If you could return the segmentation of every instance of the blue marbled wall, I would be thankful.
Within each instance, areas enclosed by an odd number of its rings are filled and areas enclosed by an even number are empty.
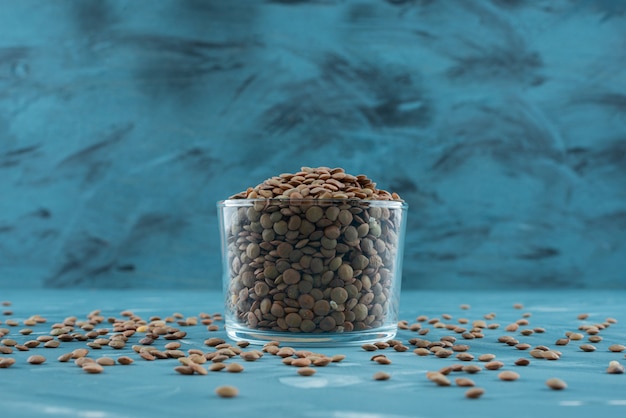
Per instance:
[[[298,171],[300,166],[340,166],[354,174],[365,174],[387,190],[398,192],[410,205],[403,285],[423,288],[626,287],[626,1],[620,0],[360,0],[231,0],[0,0],[0,283],[4,286],[220,287],[220,263],[215,202],[278,173]]]

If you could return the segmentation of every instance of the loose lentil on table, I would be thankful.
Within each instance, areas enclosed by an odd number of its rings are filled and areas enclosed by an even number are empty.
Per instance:
[[[291,366],[298,366],[297,373],[306,376],[318,371],[316,367],[323,367],[347,357],[339,354],[328,356],[301,349],[297,350],[277,342],[268,343],[260,350],[252,350],[244,352],[241,348],[248,345],[246,341],[232,345],[224,339],[214,337],[198,342],[215,350],[208,352],[194,347],[185,352],[178,350],[180,343],[170,341],[165,337],[181,339],[184,334],[179,329],[157,319],[149,322],[135,316],[131,322],[110,318],[111,328],[98,328],[105,319],[101,318],[94,320],[94,333],[87,337],[78,330],[83,329],[74,321],[74,325],[64,325],[69,335],[75,336],[71,340],[64,337],[65,333],[55,332],[34,342],[58,341],[61,350],[67,347],[74,348],[60,355],[57,360],[64,363],[71,360],[87,374],[106,373],[105,367],[115,364],[113,357],[105,356],[90,358],[97,351],[77,346],[102,338],[114,341],[117,335],[123,335],[124,328],[143,328],[141,335],[128,334],[123,340],[128,343],[126,350],[135,352],[137,356],[148,353],[156,360],[178,359],[180,365],[174,369],[182,374],[206,375],[221,369],[242,370],[242,366],[232,360],[240,357],[243,361],[248,354],[258,359],[266,353],[288,361]],[[435,358],[437,353],[455,344],[456,338],[445,328],[439,328],[432,341],[421,338],[407,338],[408,344],[425,350],[425,355]],[[484,370],[476,364],[464,365],[456,363],[446,365],[436,372],[429,372],[427,378],[440,386],[450,386],[450,373],[463,373],[474,374]],[[393,340],[381,341],[365,346],[375,351],[373,359],[388,359],[383,350],[388,350],[389,356],[401,356],[402,338]],[[478,358],[484,366],[485,375],[506,365],[529,365],[529,358],[520,358],[512,364],[509,360],[497,361],[490,355],[481,354]],[[2,329],[4,355],[16,355],[14,349],[21,345],[26,346],[28,334],[21,333],[10,339],[11,329]],[[526,356],[540,359],[561,358],[561,352],[544,345],[537,345],[531,350],[526,352]],[[608,363],[607,374],[624,374],[624,366],[614,359]],[[38,354],[32,354],[26,361],[36,367],[47,367],[45,357]],[[557,378],[550,378],[544,382],[549,388],[557,390],[567,388],[566,383]],[[0,357],[0,368],[9,368],[17,362],[14,357]],[[457,386],[474,386],[474,381],[463,376],[453,379]],[[502,380],[517,380],[521,373],[505,371],[498,375]],[[606,352],[620,353],[624,346],[616,343],[602,349]],[[510,338],[497,338],[486,333],[486,337],[492,337],[493,344],[511,342]],[[130,364],[134,360],[128,356],[121,356],[116,359],[119,364]],[[476,398],[485,393],[481,388],[473,392],[467,392],[466,397]],[[386,380],[391,375],[380,372],[374,375],[374,380]],[[570,354],[577,351],[579,347],[565,346],[561,349]],[[151,340],[150,345],[131,344],[147,337]],[[34,352],[44,349],[44,345],[30,344]],[[464,349],[477,355],[476,350],[470,343]],[[404,330],[402,337],[409,337],[412,331]],[[185,322],[185,326],[194,326],[193,321]],[[218,363],[213,362],[218,356],[222,357]],[[606,328],[596,326],[600,333]],[[51,326],[52,331],[62,327]],[[606,324],[615,324],[613,319]],[[114,348],[110,347],[109,353],[113,353]],[[483,379],[480,373],[476,380]],[[355,352],[367,351],[363,348]],[[537,336],[527,335],[531,339]],[[253,363],[249,369],[255,369]],[[39,334],[42,329],[36,329]]]

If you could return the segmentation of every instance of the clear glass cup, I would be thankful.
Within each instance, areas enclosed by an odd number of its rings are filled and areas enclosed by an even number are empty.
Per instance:
[[[230,338],[260,344],[270,341],[279,341],[295,345],[311,345],[326,346],[364,343],[390,339],[396,336],[398,317],[407,204],[401,201],[293,199],[232,199],[218,202],[222,255],[223,288],[225,296],[225,328]]]

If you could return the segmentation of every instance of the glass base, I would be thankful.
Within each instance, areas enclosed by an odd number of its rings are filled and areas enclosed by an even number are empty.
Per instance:
[[[277,341],[285,345],[303,347],[323,347],[354,346],[381,341],[386,341],[395,337],[397,333],[397,326],[379,327],[374,329],[359,331],[353,331],[342,333],[302,333],[263,331],[251,329],[234,325],[226,325],[225,327],[228,337],[235,341],[246,341],[252,344],[261,345],[271,341]]]

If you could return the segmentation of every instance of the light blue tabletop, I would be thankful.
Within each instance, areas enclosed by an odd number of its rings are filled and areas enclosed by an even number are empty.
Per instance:
[[[144,336],[138,333],[130,338],[125,348],[117,350],[108,346],[88,352],[91,358],[129,356],[135,360],[133,364],[105,367],[101,374],[87,374],[72,361],[65,363],[57,361],[57,356],[87,345],[79,341],[62,342],[58,348],[39,347],[0,355],[16,359],[14,366],[0,370],[0,401],[3,417],[76,417],[95,418],[216,416],[319,417],[354,418],[447,417],[451,416],[474,417],[500,416],[515,417],[579,416],[626,417],[626,375],[606,373],[610,361],[626,364],[625,352],[611,352],[608,347],[615,344],[626,344],[626,319],[623,305],[624,291],[459,292],[451,290],[403,292],[400,318],[412,325],[420,315],[439,319],[442,324],[458,324],[460,318],[485,321],[486,325],[499,324],[498,328],[484,328],[484,338],[468,340],[452,330],[424,321],[421,326],[430,330],[425,336],[410,330],[400,330],[396,338],[410,349],[400,353],[390,348],[369,353],[359,346],[315,348],[309,350],[329,355],[342,354],[347,357],[343,361],[316,368],[313,376],[299,376],[296,367],[283,365],[281,357],[267,354],[251,363],[235,357],[225,363],[239,362],[245,368],[242,373],[210,372],[206,375],[182,375],[173,370],[180,363],[174,359],[145,361],[132,348]],[[90,312],[99,309],[105,318],[119,318],[124,310],[146,319],[155,316],[166,317],[180,312],[184,318],[223,311],[221,294],[204,291],[5,290],[0,293],[0,300],[12,303],[3,307],[0,327],[11,331],[1,339],[13,339],[19,344],[50,333],[51,326],[72,315],[83,321]],[[462,361],[455,357],[417,356],[408,341],[414,337],[438,342],[442,336],[455,336],[458,344],[466,344],[476,360]],[[226,338],[222,322],[219,331],[208,331],[205,325],[178,327],[188,334],[181,341],[183,351],[194,348],[207,352],[216,350],[203,343],[210,337]],[[543,345],[561,352],[560,360],[535,359],[529,352],[498,341],[505,334],[533,347]],[[425,374],[455,364],[482,366],[479,373],[453,372],[447,376],[453,383],[447,387],[435,385]],[[465,398],[466,389],[455,384],[455,377],[469,377],[486,392],[478,399]],[[607,323],[607,317],[618,321],[599,331],[602,341],[590,343],[584,326]],[[505,366],[498,370],[487,370],[477,357],[482,354],[494,354]],[[34,315],[46,318],[46,322],[34,326],[32,335],[20,335],[24,320]],[[239,396],[229,399],[217,397],[215,387],[231,384],[239,389]],[[552,376],[564,380],[569,387],[560,391],[550,390],[544,382]],[[554,344],[568,332],[583,333],[583,338],[560,347]],[[516,381],[501,381],[497,375],[504,370],[516,371],[520,376]],[[33,354],[42,354],[48,360],[40,365],[31,365],[26,360]],[[376,354],[385,354],[392,364],[381,365],[370,359]],[[516,331],[505,331],[506,326],[521,319],[529,321]],[[373,380],[373,374],[379,371],[390,373],[391,379],[384,381]],[[520,358],[530,359],[530,365],[520,367],[513,363]],[[546,331],[523,335],[521,330],[538,328]],[[579,347],[591,343],[597,349],[588,353]],[[158,338],[153,345],[161,350],[167,341]],[[587,319],[579,319],[579,314],[588,314]]]

